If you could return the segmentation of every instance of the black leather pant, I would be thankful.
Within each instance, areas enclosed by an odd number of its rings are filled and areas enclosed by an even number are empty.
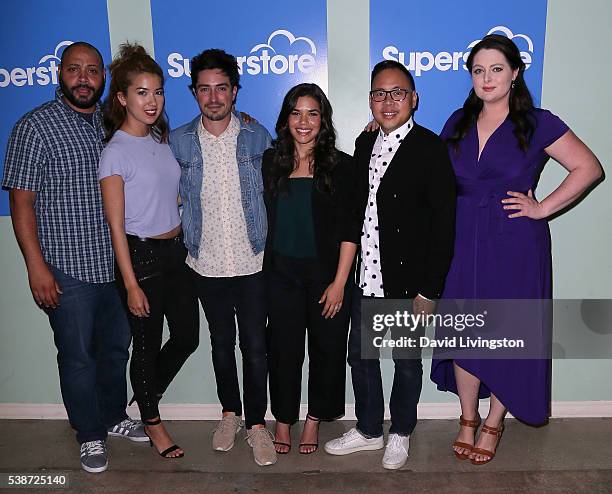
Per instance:
[[[133,338],[133,346],[130,367],[130,378],[135,397],[143,420],[149,420],[159,415],[158,404],[159,399],[191,353],[195,352],[199,342],[199,310],[190,270],[184,262],[187,254],[181,236],[166,240],[142,239],[128,235],[128,242],[132,264],[139,285],[147,297],[151,311],[148,317],[135,317],[127,308],[127,294],[118,267],[115,268],[118,288],[127,311]],[[162,347],[164,316],[168,323],[170,337]]]

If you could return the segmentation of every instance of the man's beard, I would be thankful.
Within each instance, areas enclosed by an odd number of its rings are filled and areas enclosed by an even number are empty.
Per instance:
[[[231,106],[227,107],[226,106],[226,111],[221,113],[216,113],[210,112],[205,108],[203,112],[203,114],[208,120],[213,121],[220,121],[226,118],[227,116],[231,111]]]
[[[104,90],[104,83],[97,90],[92,86],[85,84],[80,84],[69,88],[61,78],[59,81],[61,92],[62,90],[63,95],[71,104],[77,108],[85,110],[85,109],[89,109],[95,105],[99,101],[103,94]],[[86,99],[75,97],[72,91],[80,87],[84,87],[90,89],[92,92],[91,96]]]

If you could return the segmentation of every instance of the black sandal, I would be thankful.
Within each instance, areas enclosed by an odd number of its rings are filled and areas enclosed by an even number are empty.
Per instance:
[[[155,448],[159,455],[167,459],[175,459],[184,457],[184,452],[176,456],[167,456],[171,453],[181,448],[175,444],[161,452],[157,451],[156,446]],[[145,426],[153,426],[158,425],[162,422],[160,418],[153,420],[144,420],[142,421]],[[149,441],[150,447],[154,447],[154,443],[149,435]],[[148,434],[145,427],[145,432],[148,437]]]
[[[316,443],[301,443],[299,444],[299,448],[310,446],[312,446],[315,448],[311,451],[299,451],[300,454],[304,454],[305,455],[315,453],[317,450],[319,445],[318,442]],[[317,424],[321,422],[321,419],[315,418],[309,415],[306,416],[306,421],[310,420],[311,421],[316,422]],[[317,427],[317,439],[318,437],[318,425]]]
[[[280,451],[275,448],[276,453],[279,454],[287,454],[290,452],[291,448],[291,444],[289,443],[282,442],[278,441],[273,441],[273,443],[276,447],[276,445],[285,446],[288,448],[286,451]]]
[[[288,454],[291,450],[291,443],[287,443],[278,441],[272,441],[274,445],[286,446],[288,448],[287,451],[279,451],[275,448],[276,453],[279,454]],[[289,425],[289,438],[290,436],[291,425],[287,424],[285,425]]]

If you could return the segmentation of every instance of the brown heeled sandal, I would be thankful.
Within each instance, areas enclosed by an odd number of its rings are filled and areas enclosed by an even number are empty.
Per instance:
[[[471,458],[471,463],[475,465],[482,465],[488,463],[495,457],[495,453],[496,452],[480,448],[472,448],[471,454],[474,454],[487,456],[490,458],[480,461]],[[496,449],[499,444],[504,428],[503,423],[501,423],[499,427],[495,428],[484,424],[481,430],[481,433],[485,433],[497,436]]]
[[[460,453],[453,449],[454,452],[457,459],[462,460],[469,459],[469,454],[473,451],[474,445],[458,441],[455,441],[452,446],[465,449],[468,453]],[[474,435],[481,422],[481,418],[478,414],[477,419],[471,420],[464,419],[462,415],[460,417],[460,425],[465,427],[474,428]]]

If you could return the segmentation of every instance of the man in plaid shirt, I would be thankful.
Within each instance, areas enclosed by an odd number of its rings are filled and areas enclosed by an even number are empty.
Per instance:
[[[111,434],[139,441],[148,440],[140,422],[133,421],[126,415],[126,365],[129,355],[130,333],[125,314],[113,282],[113,256],[109,230],[104,217],[97,172],[104,134],[99,101],[104,91],[105,75],[102,57],[96,48],[84,42],[76,42],[64,50],[59,71],[60,86],[54,99],[27,113],[16,124],[8,141],[2,186],[8,189],[13,227],[26,264],[33,299],[49,317],[56,346],[62,396],[70,422],[81,445],[81,465],[87,472],[101,472],[107,468],[106,437]]]

